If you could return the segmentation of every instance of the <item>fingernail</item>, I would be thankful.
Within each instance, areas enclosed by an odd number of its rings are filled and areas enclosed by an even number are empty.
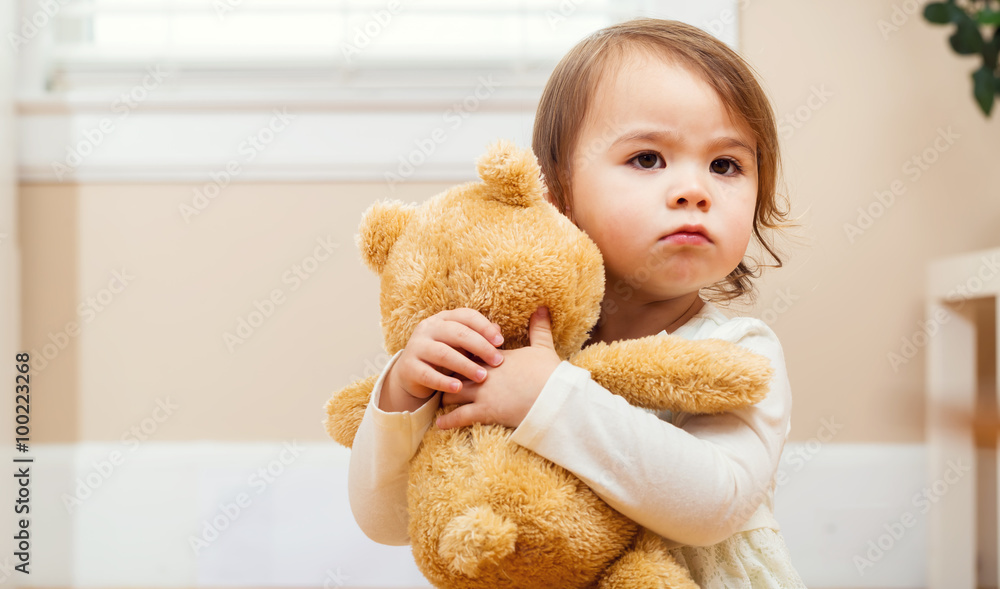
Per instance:
[[[538,313],[540,317],[544,318],[548,316],[548,308],[543,306],[538,309]]]
[[[440,429],[444,429],[441,424],[442,422],[442,418],[437,418],[435,422],[437,427]]]
[[[460,389],[461,385],[458,381],[454,381],[449,384],[450,388],[453,393],[457,393]]]
[[[498,345],[502,344],[503,340],[503,335],[498,333],[493,337],[492,342],[493,344],[498,346]]]
[[[482,368],[479,368],[476,373],[477,380],[482,381],[486,376],[486,370]]]
[[[503,360],[503,355],[501,354],[496,354],[493,358],[491,363],[495,366],[498,366]]]

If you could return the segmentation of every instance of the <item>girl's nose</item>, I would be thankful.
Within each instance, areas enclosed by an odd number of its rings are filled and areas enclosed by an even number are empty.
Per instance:
[[[693,207],[706,212],[711,208],[712,202],[711,196],[705,185],[705,179],[700,177],[695,173],[691,173],[682,179],[680,184],[676,185],[675,189],[668,199],[668,205],[672,208],[684,208]]]

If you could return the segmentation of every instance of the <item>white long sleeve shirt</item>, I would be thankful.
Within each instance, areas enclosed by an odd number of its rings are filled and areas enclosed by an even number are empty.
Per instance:
[[[759,320],[745,317],[729,318],[708,302],[701,311],[672,334],[692,340],[715,338],[737,343],[770,359],[774,372],[767,397],[753,406],[717,415],[654,413],[633,406],[591,380],[587,371],[563,361],[549,379],[522,423],[512,434],[512,440],[573,472],[613,508],[664,538],[668,547],[713,545],[739,532],[762,528],[779,529],[773,515],[774,476],[790,428],[791,394],[780,343],[772,330]],[[382,383],[398,354],[383,368],[353,445],[349,471],[349,497],[353,513],[361,529],[376,542],[395,545],[408,544],[406,498],[408,461],[415,453],[439,406],[439,394],[414,412],[389,413],[378,409]]]

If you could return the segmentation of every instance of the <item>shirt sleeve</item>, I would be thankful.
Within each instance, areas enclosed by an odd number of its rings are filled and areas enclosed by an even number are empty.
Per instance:
[[[768,496],[790,425],[791,395],[782,351],[777,337],[762,321],[741,317],[720,326],[710,337],[732,341],[770,359],[774,373],[767,396],[754,406],[716,415],[677,414],[675,425],[630,404],[593,381],[587,371],[563,361],[554,372],[520,426],[511,434],[514,441],[576,474],[608,504],[637,523],[676,543],[697,546],[713,545],[736,533]]]
[[[430,426],[440,402],[440,394],[436,394],[417,410],[412,412],[385,412],[378,408],[384,379],[401,352],[395,354],[383,370],[373,389],[371,398],[355,438],[350,456],[348,478],[348,492],[351,509],[355,519],[362,531],[375,542],[391,545],[404,545],[409,543],[407,501],[408,465],[426,431]]]

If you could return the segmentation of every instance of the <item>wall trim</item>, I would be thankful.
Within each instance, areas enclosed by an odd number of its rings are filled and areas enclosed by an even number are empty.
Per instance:
[[[45,586],[153,586],[164,587],[219,586],[325,586],[331,577],[346,578],[345,587],[410,587],[424,584],[407,547],[385,547],[368,540],[355,524],[347,503],[346,479],[349,451],[330,442],[288,442],[89,442],[72,445],[33,444],[36,477],[32,481],[34,583]],[[787,475],[775,491],[776,513],[795,565],[808,586],[815,589],[877,587],[908,589],[925,586],[926,515],[919,515],[915,524],[861,576],[852,558],[883,533],[883,525],[914,509],[910,497],[928,484],[924,444],[839,444],[812,440],[787,444],[779,469]],[[207,538],[206,525],[221,529],[196,553],[190,542],[193,537]],[[86,494],[70,513],[66,497]],[[234,510],[242,493],[244,507]]]
[[[147,109],[144,104],[128,111],[123,104],[64,112],[54,109],[23,109],[18,121],[18,176],[21,183],[174,182],[212,183],[258,181],[362,181],[396,183],[414,181],[460,182],[475,179],[475,159],[486,150],[488,144],[502,137],[529,147],[535,109],[526,103],[502,108],[485,107],[489,98],[484,86],[478,99],[474,91],[457,97],[441,109],[379,110],[350,111],[317,109],[311,104],[260,105],[228,110]]]

